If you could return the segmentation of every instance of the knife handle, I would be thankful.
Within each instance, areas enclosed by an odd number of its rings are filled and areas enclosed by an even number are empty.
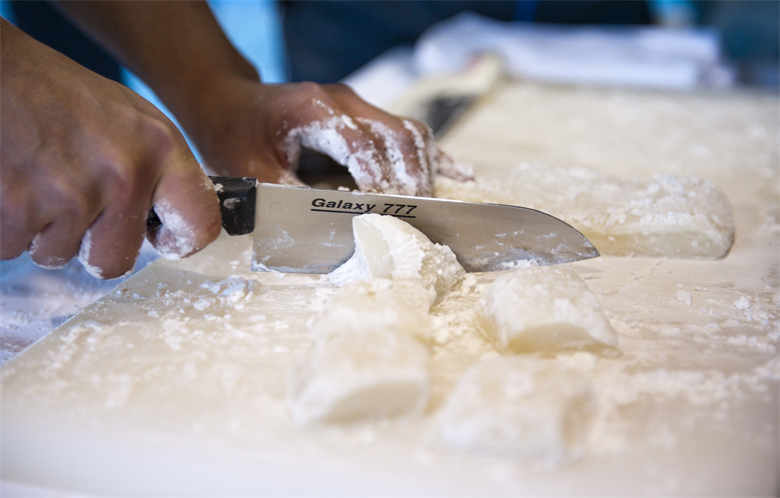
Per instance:
[[[209,178],[212,182],[219,201],[223,227],[230,236],[250,234],[254,229],[255,221],[256,189],[256,178],[210,176]],[[147,220],[147,230],[160,226],[162,223],[153,208],[151,208]]]

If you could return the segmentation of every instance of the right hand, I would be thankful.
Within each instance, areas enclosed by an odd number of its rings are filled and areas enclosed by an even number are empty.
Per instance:
[[[198,165],[180,132],[157,108],[127,88],[97,75],[30,38],[2,19],[0,90],[3,118],[0,122],[0,259],[13,259],[27,250],[35,263],[47,268],[59,268],[77,255],[89,273],[101,278],[117,278],[132,270],[145,234],[148,211],[153,205],[163,225],[147,235],[164,256],[175,259],[199,251],[218,236],[221,224],[218,202],[210,181]]]

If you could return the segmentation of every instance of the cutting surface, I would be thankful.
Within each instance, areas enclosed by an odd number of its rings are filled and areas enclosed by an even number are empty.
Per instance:
[[[653,173],[693,174],[713,181],[730,196],[738,229],[735,244],[727,258],[713,261],[604,257],[571,264],[601,301],[619,336],[622,355],[600,357],[585,353],[563,354],[557,360],[574,366],[593,383],[599,406],[585,459],[551,470],[522,462],[451,453],[432,444],[429,430],[439,407],[462,371],[479,357],[497,353],[473,328],[474,306],[497,274],[482,274],[434,308],[433,397],[421,421],[346,428],[300,429],[291,422],[285,404],[287,370],[311,347],[305,323],[336,291],[322,276],[250,273],[250,240],[223,238],[198,256],[176,263],[159,260],[3,366],[3,479],[89,494],[459,495],[622,494],[770,495],[778,493],[778,446],[780,309],[777,97],[730,94],[677,94],[555,87],[513,83],[505,86],[447,137],[444,147],[476,167],[477,174],[498,176],[523,160],[588,167],[626,176]]]

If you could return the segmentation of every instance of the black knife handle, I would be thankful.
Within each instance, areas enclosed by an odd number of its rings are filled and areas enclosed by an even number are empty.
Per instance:
[[[219,200],[223,227],[230,236],[243,235],[253,232],[255,223],[256,185],[257,181],[253,178],[209,176]],[[153,207],[149,212],[147,220],[147,229],[152,229],[162,224]]]

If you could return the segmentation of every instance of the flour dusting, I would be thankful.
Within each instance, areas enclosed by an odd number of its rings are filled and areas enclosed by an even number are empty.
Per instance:
[[[156,247],[163,257],[170,260],[178,260],[190,254],[196,249],[195,238],[195,231],[191,225],[167,200],[163,199],[155,204],[154,209],[163,224],[158,234]]]
[[[87,272],[91,275],[97,278],[103,278],[103,270],[96,266],[90,264],[90,255],[92,248],[92,239],[91,230],[87,230],[81,242],[78,258],[79,261]]]

